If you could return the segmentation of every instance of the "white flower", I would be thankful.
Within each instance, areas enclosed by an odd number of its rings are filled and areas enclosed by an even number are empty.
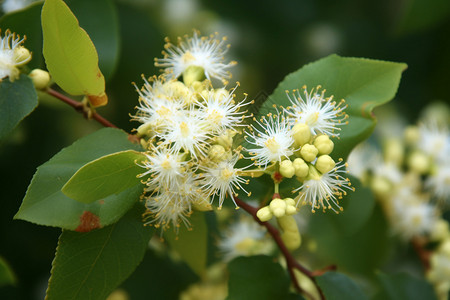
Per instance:
[[[300,191],[298,196],[296,197],[297,205],[301,201],[305,204],[310,204],[312,207],[312,212],[319,208],[326,209],[331,209],[337,213],[342,210],[339,204],[339,200],[345,195],[347,194],[346,190],[350,190],[354,191],[349,179],[342,176],[341,173],[348,173],[345,171],[346,163],[345,165],[342,160],[337,163],[335,168],[329,172],[324,174],[317,172],[314,168],[310,168],[308,176],[301,186],[293,191],[294,192]]]
[[[437,123],[430,121],[431,122],[419,124],[419,128],[420,138],[416,146],[425,153],[436,159],[438,163],[446,159],[450,152],[450,135],[449,131],[447,127],[437,125]]]
[[[4,0],[2,4],[2,9],[4,13],[7,13],[19,10],[27,6],[32,3],[38,1],[36,0]]]
[[[151,78],[151,83],[143,77],[144,85],[140,90],[136,87],[139,94],[139,106],[137,107],[138,113],[133,118],[133,119],[145,124],[149,123],[157,130],[162,127],[168,126],[179,113],[179,112],[183,107],[183,103],[174,98],[169,90],[164,87],[164,78]]]
[[[324,97],[325,91],[324,89],[319,95],[320,86],[308,92],[305,85],[303,89],[304,98],[303,99],[299,90],[294,90],[293,97],[291,98],[287,90],[286,93],[292,105],[285,110],[291,118],[293,123],[303,123],[309,126],[312,134],[324,133],[331,137],[336,136],[340,135],[334,131],[341,130],[338,126],[344,125],[349,122],[345,120],[349,117],[343,110],[348,106],[344,104],[344,100],[338,103],[332,100],[333,96],[326,98]]]
[[[219,196],[219,207],[221,207],[226,197],[230,197],[236,206],[237,206],[234,199],[238,194],[235,190],[242,190],[248,194],[248,192],[241,185],[249,182],[238,175],[242,169],[236,168],[234,167],[240,156],[237,154],[229,160],[222,161],[211,167],[204,167],[206,172],[202,174],[202,189],[207,193],[213,196],[212,201],[214,201],[215,196]]]
[[[376,167],[377,164],[381,162],[381,157],[376,151],[373,146],[368,143],[361,143],[354,148],[349,155],[347,159],[348,168],[347,169],[350,174],[356,177],[361,180],[368,171]]]
[[[393,201],[394,213],[391,219],[392,227],[395,232],[400,235],[403,239],[408,240],[415,236],[431,233],[430,232],[437,219],[435,209],[431,204],[417,202],[404,205],[399,200],[394,198]]]
[[[280,162],[283,157],[287,158],[294,153],[292,148],[294,141],[290,129],[290,125],[286,119],[278,114],[274,115],[269,114],[268,117],[263,117],[260,122],[256,121],[260,129],[252,125],[251,130],[251,135],[245,138],[248,142],[258,148],[253,148],[245,149],[253,156],[256,164],[266,166],[270,163],[276,161]]]
[[[163,188],[166,189],[173,189],[175,185],[179,185],[181,178],[188,162],[184,161],[183,156],[178,154],[171,153],[166,147],[158,147],[157,149],[145,154],[148,159],[139,164],[138,165],[146,169],[146,171],[138,176],[143,177],[150,174],[150,177],[146,184],[151,189]]]
[[[197,32],[195,30],[193,37],[185,36],[184,40],[180,38],[178,40],[178,46],[173,45],[168,40],[165,46],[164,58],[156,59],[155,65],[159,67],[166,67],[166,73],[175,78],[178,78],[189,66],[197,66],[203,68],[207,79],[215,78],[226,82],[226,79],[231,78],[231,74],[226,70],[236,63],[234,61],[227,64],[223,63],[225,54],[229,47],[225,45],[226,39],[218,40],[214,34],[209,37],[199,37]]]
[[[164,132],[156,134],[162,140],[164,145],[170,148],[173,153],[178,153],[182,150],[190,153],[193,157],[197,159],[201,156],[205,156],[205,149],[207,145],[207,141],[210,137],[211,133],[207,129],[207,127],[197,112],[193,110],[185,111],[182,115],[177,118],[168,126]]]
[[[259,224],[248,218],[242,218],[237,222],[233,223],[226,232],[224,237],[219,242],[219,249],[224,255],[224,260],[229,261],[238,256],[247,256],[261,254],[270,254],[273,250],[273,245],[270,240],[266,240],[264,239],[266,231]]]
[[[245,117],[244,114],[248,111],[238,111],[243,107],[252,102],[245,102],[245,99],[238,103],[235,102],[235,96],[234,92],[238,85],[229,93],[224,90],[221,94],[220,92],[210,91],[206,97],[203,97],[202,101],[198,101],[195,103],[199,106],[199,110],[203,117],[203,118],[211,128],[214,131],[221,132],[227,129],[233,129],[241,123]]]
[[[435,170],[427,179],[425,183],[425,187],[429,189],[433,194],[438,199],[446,201],[450,201],[450,161],[448,158],[447,161],[439,165],[435,166]]]
[[[31,55],[27,49],[21,46],[25,39],[25,37],[20,40],[20,36],[19,36],[14,33],[12,33],[8,30],[6,30],[4,38],[0,38],[0,81],[4,78],[9,76],[11,81],[13,81],[19,77],[19,71],[17,67],[27,63],[31,60]]]

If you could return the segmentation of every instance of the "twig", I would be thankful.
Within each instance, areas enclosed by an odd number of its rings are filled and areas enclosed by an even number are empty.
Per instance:
[[[235,197],[236,204],[250,214],[254,218],[256,222],[265,227],[276,243],[286,260],[288,272],[289,272],[292,282],[296,290],[300,293],[305,293],[298,284],[294,273],[294,269],[297,269],[307,276],[315,285],[320,294],[321,299],[324,300],[325,298],[322,292],[315,279],[316,273],[309,270],[297,262],[289,251],[281,238],[280,232],[272,225],[268,222],[261,222],[256,215],[258,209]],[[335,267],[329,267],[330,270]],[[321,274],[319,271],[319,275]]]
[[[426,243],[426,241],[422,239],[415,237],[417,238],[413,238],[411,242],[414,249],[417,254],[418,255],[423,267],[424,267],[425,271],[428,271],[430,268],[430,260],[431,252],[425,249],[424,247]]]
[[[46,91],[48,94],[64,102],[74,108],[77,112],[82,113],[85,118],[89,120],[89,117],[85,108],[83,104],[68,97],[50,88],[49,87]],[[92,112],[91,118],[95,120],[99,123],[106,127],[119,128],[113,124],[109,121],[100,115],[96,112]]]

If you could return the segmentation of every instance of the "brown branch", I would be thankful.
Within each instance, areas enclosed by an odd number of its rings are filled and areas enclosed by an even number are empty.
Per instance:
[[[420,260],[426,272],[430,270],[430,261],[431,251],[425,249],[426,240],[422,238],[416,237],[411,240],[412,245]]]
[[[60,100],[74,108],[77,112],[81,113],[87,119],[89,119],[88,112],[83,104],[83,103],[74,100],[50,88],[49,87],[46,91],[48,94]],[[106,127],[118,128],[118,127],[100,115],[96,112],[93,111],[91,116],[89,117],[95,120],[102,125]]]
[[[325,298],[322,292],[315,279],[316,273],[309,270],[297,262],[293,256],[289,251],[283,241],[280,234],[279,230],[272,225],[268,222],[261,222],[255,213],[259,210],[236,197],[234,199],[237,205],[243,209],[247,212],[254,218],[256,222],[265,227],[276,243],[286,260],[287,268],[291,278],[291,282],[292,282],[296,290],[300,293],[306,293],[299,285],[297,281],[294,272],[294,268],[300,271],[308,277],[315,285],[320,294],[321,299],[324,300]],[[330,267],[331,270],[334,267]],[[318,273],[321,275],[321,272]]]

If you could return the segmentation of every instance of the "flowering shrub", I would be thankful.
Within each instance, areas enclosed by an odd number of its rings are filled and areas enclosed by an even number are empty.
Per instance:
[[[386,140],[385,155],[380,155],[367,144],[358,145],[371,135],[377,121],[371,111],[395,96],[405,64],[332,55],[307,65],[288,75],[269,96],[253,100],[232,76],[236,62],[228,59],[228,40],[217,33],[205,37],[196,30],[172,44],[167,38],[162,57],[154,59],[155,66],[161,68],[161,74],[144,74],[140,83],[133,83],[136,90],[134,111],[126,111],[135,129],[128,132],[119,128],[100,114],[100,107],[123,100],[108,96],[109,73],[103,73],[96,46],[63,0],[47,0],[17,14],[27,13],[38,8],[41,13],[43,39],[37,53],[28,51],[26,39],[6,29],[1,39],[0,58],[0,109],[4,117],[0,122],[0,137],[4,139],[38,104],[38,99],[51,96],[51,101],[61,101],[104,127],[66,147],[37,169],[15,218],[33,223],[62,229],[47,289],[47,299],[101,299],[127,296],[117,289],[135,270],[148,253],[171,258],[167,265],[181,260],[198,279],[178,295],[182,299],[253,299],[366,299],[367,291],[351,278],[358,271],[371,275],[380,267],[384,254],[367,248],[386,238],[377,231],[378,226],[389,226],[402,241],[412,242],[426,268],[423,279],[418,284],[426,295],[434,295],[431,284],[439,297],[445,298],[450,288],[448,275],[449,243],[448,225],[441,212],[449,196],[448,119],[438,122],[426,120],[420,125],[406,128],[404,140],[394,137]],[[399,278],[380,272],[369,284],[383,296]],[[353,239],[367,243],[360,249],[351,243]],[[45,66],[33,62],[43,54]],[[170,285],[152,288],[170,289]],[[8,270],[5,262],[0,267]]]

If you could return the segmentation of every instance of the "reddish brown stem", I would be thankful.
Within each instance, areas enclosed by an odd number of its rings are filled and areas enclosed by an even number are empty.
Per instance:
[[[287,268],[291,278],[291,282],[292,282],[296,290],[300,293],[305,293],[298,284],[294,272],[294,268],[300,271],[308,277],[315,285],[320,294],[321,299],[325,299],[323,294],[315,279],[316,274],[298,263],[289,251],[283,241],[280,234],[279,230],[272,225],[268,222],[261,222],[256,214],[258,209],[235,197],[236,204],[250,214],[254,218],[256,222],[265,227],[276,243],[286,260]]]
[[[411,242],[413,246],[414,249],[419,257],[420,260],[426,272],[430,269],[430,260],[431,252],[425,249],[425,247],[426,241],[422,239],[418,238],[413,238]]]
[[[50,88],[49,87],[46,91],[48,94],[60,100],[74,108],[77,112],[82,113],[85,118],[88,119],[88,116],[82,103],[74,100]],[[106,127],[119,128],[113,124],[109,121],[100,115],[96,112],[92,112],[91,118],[95,120],[99,123]]]

